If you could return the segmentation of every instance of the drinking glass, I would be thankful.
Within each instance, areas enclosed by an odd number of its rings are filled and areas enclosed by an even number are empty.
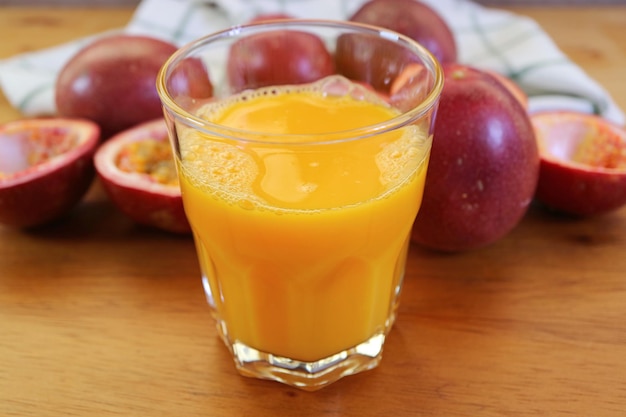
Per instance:
[[[231,353],[237,370],[243,375],[274,380],[312,392],[343,377],[374,368],[381,360],[385,338],[393,325],[401,290],[412,224],[420,206],[432,140],[432,128],[443,83],[440,64],[424,47],[404,36],[385,29],[344,21],[291,19],[251,23],[214,33],[183,46],[163,65],[157,83],[174,152],[185,211],[192,228],[205,291],[221,338]]]

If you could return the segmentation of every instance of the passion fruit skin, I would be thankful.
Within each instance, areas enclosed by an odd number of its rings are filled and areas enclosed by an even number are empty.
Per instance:
[[[414,224],[411,237],[413,242],[432,249],[450,252],[475,249],[489,245],[508,234],[520,221],[526,212],[533,198],[539,174],[539,154],[530,118],[518,100],[498,81],[486,72],[459,64],[444,65],[445,80],[434,128],[434,137],[421,207]]]
[[[528,112],[529,105],[529,100],[527,95],[523,89],[513,80],[506,76],[495,71],[489,70],[484,70],[494,77],[504,85],[513,95]]]
[[[92,121],[62,118],[45,118],[13,121],[0,126],[0,149],[4,149],[3,137],[19,134],[39,134],[48,129],[54,130],[56,134],[69,136],[74,135],[80,138],[79,143],[64,153],[41,163],[8,175],[0,176],[0,224],[18,228],[32,228],[45,225],[59,219],[70,212],[80,201],[86,193],[93,181],[95,175],[93,156],[100,139],[100,128]],[[2,164],[0,160],[0,171],[2,171]]]
[[[89,44],[72,57],[61,70],[56,81],[55,90],[55,101],[59,115],[67,117],[77,117],[90,119],[100,125],[104,140],[116,133],[145,121],[152,120],[162,115],[162,107],[156,88],[156,77],[161,67],[170,55],[176,51],[176,46],[168,42],[145,36],[122,34],[100,38]]]
[[[191,234],[191,228],[187,220],[183,205],[179,186],[159,184],[134,173],[123,172],[117,167],[116,162],[117,157],[124,146],[134,141],[149,139],[168,141],[168,135],[164,119],[162,118],[143,123],[119,133],[100,145],[94,157],[96,171],[106,193],[114,205],[123,213],[135,222],[148,227],[179,234]]]
[[[541,152],[541,162],[539,180],[535,196],[536,200],[552,211],[576,217],[596,216],[614,211],[626,205],[626,168],[618,168],[596,167],[571,161],[569,155],[555,155],[550,149],[562,150],[571,147],[567,144],[576,138],[579,129],[586,125],[591,132],[595,126],[601,126],[601,130],[615,136],[622,145],[622,149],[626,149],[626,129],[594,115],[567,111],[547,111],[530,115],[535,129]]]
[[[167,88],[170,95],[177,100],[189,99],[196,100],[207,99],[212,97],[214,88],[207,69],[204,64],[200,59],[192,57],[188,57],[179,62],[173,69],[171,76],[168,80]]]
[[[417,41],[427,49],[442,63],[451,63],[457,61],[457,46],[453,33],[444,19],[431,7],[417,0],[371,0],[360,7],[349,19],[353,21],[377,26],[392,30],[407,36]]]

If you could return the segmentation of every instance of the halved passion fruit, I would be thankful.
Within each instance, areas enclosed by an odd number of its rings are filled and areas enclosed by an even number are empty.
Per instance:
[[[617,209],[626,204],[626,130],[597,116],[569,111],[552,111],[533,114],[531,118],[533,123],[541,154],[541,166],[536,199],[554,210],[575,215],[586,216],[604,213]]]
[[[38,226],[56,219],[70,211],[82,198],[94,179],[93,155],[100,139],[100,129],[94,122],[80,119],[58,118],[42,118],[12,121],[0,126],[0,223],[11,226],[24,228]]]
[[[107,194],[112,201],[120,210],[137,223],[175,233],[190,233],[191,230],[184,211],[174,160],[169,142],[165,121],[162,118],[143,123],[121,132],[107,140],[97,151],[95,157],[96,170]]]

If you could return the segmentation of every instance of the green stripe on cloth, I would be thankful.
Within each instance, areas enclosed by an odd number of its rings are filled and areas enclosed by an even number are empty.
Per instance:
[[[49,92],[54,90],[54,83],[46,83],[41,85],[29,88],[28,93],[23,97],[21,101],[17,103],[17,108],[23,113],[27,113],[31,103],[39,97]]]

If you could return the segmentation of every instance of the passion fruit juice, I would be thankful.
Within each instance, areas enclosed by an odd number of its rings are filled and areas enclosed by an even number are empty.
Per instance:
[[[190,130],[179,132],[180,156],[180,180],[186,212],[193,229],[204,273],[208,279],[221,330],[228,343],[239,343],[262,352],[306,362],[318,361],[377,337],[384,337],[392,324],[395,305],[403,274],[409,234],[421,200],[430,145],[423,130],[413,126],[356,140],[328,140],[332,133],[385,121],[398,115],[381,101],[355,98],[350,94],[336,96],[322,93],[314,88],[292,88],[260,90],[202,110],[199,114],[213,123],[258,132],[252,141],[235,142]],[[284,134],[279,143],[273,134]]]

